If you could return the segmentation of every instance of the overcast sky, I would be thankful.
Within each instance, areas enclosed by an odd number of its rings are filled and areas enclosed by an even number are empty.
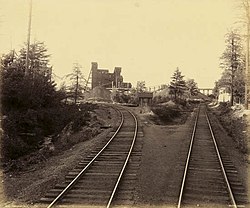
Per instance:
[[[219,67],[220,58],[225,46],[224,37],[228,30],[233,27],[237,17],[236,6],[237,2],[233,0],[33,0],[33,6],[31,40],[43,41],[51,55],[51,65],[53,65],[54,73],[59,76],[63,76],[71,72],[73,63],[77,62],[82,65],[84,74],[87,78],[92,62],[98,62],[100,68],[106,68],[113,72],[114,66],[121,66],[124,80],[130,82],[135,85],[137,80],[145,80],[147,86],[154,86],[168,83],[177,66],[187,78],[194,78],[200,87],[214,87],[214,81],[218,79],[222,71]],[[29,0],[0,0],[0,53],[6,53],[12,48],[19,50],[27,38]]]

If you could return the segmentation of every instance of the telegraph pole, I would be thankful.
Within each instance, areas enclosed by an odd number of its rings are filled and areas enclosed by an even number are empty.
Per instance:
[[[246,66],[245,81],[245,108],[248,109],[249,92],[249,84],[248,82],[250,81],[249,78],[249,15],[248,13],[247,27],[247,31],[246,46]]]
[[[250,38],[250,13],[249,8],[250,10],[249,0],[244,0],[242,1],[243,7],[244,11],[245,9],[246,21],[246,40],[246,47],[245,70],[246,70],[245,73],[245,109],[249,109],[249,101],[250,95],[249,97],[250,89],[250,84],[249,86],[250,79],[249,62],[249,54],[250,42],[249,44]]]
[[[25,70],[25,74],[26,76],[29,72],[29,58],[30,42],[31,29],[31,25],[32,9],[32,0],[30,0],[29,16],[28,25],[28,30],[27,41],[27,45],[26,58],[26,62],[25,66],[26,66]]]

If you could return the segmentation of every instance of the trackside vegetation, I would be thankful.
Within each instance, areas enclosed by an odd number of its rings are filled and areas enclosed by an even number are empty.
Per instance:
[[[189,113],[197,103],[193,98],[198,97],[199,91],[198,93],[198,88],[197,84],[194,79],[190,79],[184,80],[184,76],[178,67],[177,68],[171,78],[170,84],[163,89],[163,93],[160,95],[156,95],[153,97],[152,104],[150,108],[156,117],[151,118],[157,123],[162,124],[180,123],[184,123]]]
[[[65,98],[65,92],[56,89],[56,85],[52,79],[52,68],[49,64],[49,56],[46,48],[43,43],[38,42],[31,45],[30,49],[28,73],[25,73],[25,65],[26,51],[24,46],[18,53],[12,51],[8,54],[1,56],[1,108],[2,118],[1,125],[3,132],[1,143],[1,152],[3,161],[5,162],[16,159],[27,154],[37,151],[44,141],[44,137],[52,137],[62,131],[65,126],[71,122],[71,129],[75,132],[80,130],[82,126],[88,125],[91,116],[90,112],[94,110],[96,106],[89,104],[84,104],[78,105],[74,104],[67,104],[63,101]]]

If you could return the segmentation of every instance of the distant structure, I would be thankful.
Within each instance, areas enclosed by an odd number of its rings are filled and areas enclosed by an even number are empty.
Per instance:
[[[160,84],[162,85],[152,86],[148,87],[148,91],[150,92],[154,92],[154,93],[167,89],[169,86],[165,84]]]
[[[109,70],[107,69],[98,69],[98,63],[96,62],[92,62],[91,73],[91,78],[92,82],[91,83],[91,87],[92,89],[98,86],[101,86],[107,89],[115,89],[113,88],[121,89],[125,89],[123,90],[129,89],[133,86],[132,85],[131,83],[123,82],[123,78],[121,75],[121,67],[115,67],[113,73],[109,73]]]
[[[213,94],[213,88],[200,88],[198,89],[200,93],[204,93],[203,94],[208,96],[209,95]]]
[[[231,96],[229,92],[226,91],[228,90],[224,87],[223,87],[219,89],[218,100],[218,102],[230,102],[231,98]]]
[[[148,106],[152,104],[153,94],[153,92],[139,92],[138,91],[137,96],[139,100],[139,106]]]

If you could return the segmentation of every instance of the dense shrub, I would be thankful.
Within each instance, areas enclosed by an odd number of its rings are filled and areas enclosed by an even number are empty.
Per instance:
[[[94,109],[92,105],[90,104],[86,104],[86,106],[83,105],[79,106],[78,113],[76,108],[76,113],[74,117],[74,118],[71,119],[73,120],[72,127],[72,131],[75,132],[80,131],[84,125],[85,126],[89,124],[91,118],[90,111],[93,111]]]
[[[219,107],[218,105],[217,109],[220,113],[222,115],[227,114],[231,112],[231,106],[229,102],[220,102]]]
[[[115,92],[113,93],[112,94],[112,99],[114,102],[121,103],[137,104],[138,104],[139,100],[136,95],[135,93],[127,94],[122,93],[124,92],[120,93],[122,92]]]
[[[201,101],[197,99],[193,99],[195,100],[188,100],[188,103],[192,105],[197,105],[201,103]]]
[[[166,96],[165,96],[157,95],[159,96],[154,96],[152,100],[152,103],[155,104],[164,103],[170,101],[170,98]]]
[[[51,79],[51,74],[46,72],[51,70],[47,61],[41,62],[46,56],[43,49],[38,56],[35,61],[30,60],[30,72],[25,74],[24,71],[25,67],[24,54],[20,54],[20,58],[13,53],[6,55],[1,58],[1,110],[3,115],[3,119],[1,123],[3,131],[1,143],[1,150],[2,158],[6,161],[15,159],[29,153],[37,150],[46,136],[57,134],[70,122],[73,122],[74,130],[76,131],[80,129],[81,125],[86,125],[90,118],[89,111],[95,109],[95,105],[90,104],[72,105],[67,105],[61,101],[65,98],[61,92],[55,89],[55,84]],[[44,63],[41,66],[31,65],[35,63]],[[45,71],[40,71],[45,69]]]
[[[55,135],[59,133],[68,123],[72,122],[72,130],[75,132],[79,131],[83,126],[87,125],[90,120],[90,115],[89,111],[95,110],[96,106],[91,104],[83,104],[79,106],[73,105],[60,104],[56,107],[50,108],[43,108],[39,110],[28,109],[27,111],[15,111],[8,113],[6,117],[3,121],[3,125],[4,133],[3,138],[2,153],[5,160],[14,159],[29,153],[38,149],[40,144],[43,142],[44,137],[51,135]]]
[[[181,105],[182,107],[186,107],[188,103],[186,99],[182,99],[178,98],[175,100],[175,102],[177,105]]]
[[[152,106],[151,109],[155,115],[156,114],[162,121],[167,122],[169,122],[173,120],[175,118],[179,116],[180,116],[180,111],[175,107],[166,106],[156,105],[157,106]]]
[[[229,136],[231,136],[234,141],[236,142],[236,146],[241,152],[245,154],[248,150],[247,149],[248,145],[247,144],[247,134],[245,133],[247,129],[247,122],[244,116],[242,117],[240,117],[234,116],[234,113],[232,109],[231,108],[230,103],[224,102],[226,103],[220,103],[220,105],[217,109],[218,112],[215,112],[215,113],[222,124],[222,125],[226,130]]]
[[[4,161],[6,161],[10,159],[16,159],[30,152],[30,148],[21,138],[16,136],[17,137],[12,137],[5,134],[3,140],[2,138],[2,142],[1,147],[3,151],[2,153],[4,157]]]

